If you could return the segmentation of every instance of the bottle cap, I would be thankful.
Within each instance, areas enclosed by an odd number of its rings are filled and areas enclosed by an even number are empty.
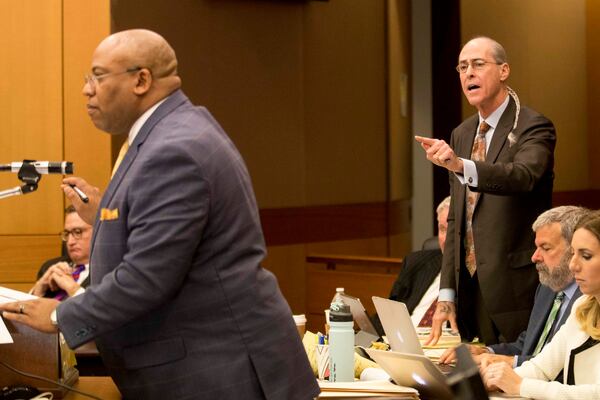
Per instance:
[[[330,322],[349,322],[353,321],[350,306],[343,303],[332,303],[330,308],[329,319]]]

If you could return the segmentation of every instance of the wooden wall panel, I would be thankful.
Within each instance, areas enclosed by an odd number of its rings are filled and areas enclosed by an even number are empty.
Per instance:
[[[37,236],[28,235],[16,236],[0,236],[0,286],[6,283],[31,285],[35,280],[36,275],[42,263],[46,260],[60,255],[61,243],[57,230],[57,235]]]
[[[3,2],[2,13],[0,17],[0,46],[2,50],[3,61],[0,66],[0,163],[26,159],[47,160],[62,160],[62,87],[61,0],[30,1]],[[60,229],[63,209],[62,193],[59,188],[60,176],[48,175],[41,179],[38,192],[0,200],[0,235],[13,234],[40,234],[56,232]],[[22,185],[15,174],[3,173],[0,177],[0,190]]]
[[[597,63],[586,64],[586,43],[599,43],[593,36],[586,38],[586,0],[563,1],[559,0],[515,0],[495,1],[461,0],[461,30],[463,42],[475,35],[486,35],[494,38],[505,46],[512,71],[508,83],[519,95],[522,104],[532,107],[552,120],[556,126],[558,139],[555,154],[555,190],[562,191],[588,189],[590,172],[587,148],[596,149],[587,143],[594,135],[588,135],[588,87],[587,82],[589,69],[597,69]],[[473,114],[475,109],[464,102],[464,116]]]
[[[600,138],[597,117],[600,113],[600,6],[600,2],[596,0],[587,0],[586,3],[586,69],[588,81],[587,108],[587,114],[588,128],[587,132],[588,142],[588,150],[590,177],[590,188],[595,189],[600,189],[600,158],[597,153],[600,146]]]
[[[78,0],[64,0],[64,110],[65,122],[64,126],[65,158],[75,163],[75,175],[82,177],[102,190],[107,186],[111,173],[110,135],[96,129],[90,120],[85,108],[86,100],[82,93],[83,77],[90,69],[92,53],[101,40],[110,34],[110,0],[88,0],[83,2]]]
[[[81,94],[84,71],[88,68],[93,50],[101,38],[109,33],[109,0],[97,0],[82,2],[74,0],[56,0],[32,1],[5,2],[0,20],[0,38],[6,62],[0,63],[0,95],[0,163],[26,158],[53,161],[66,160],[74,162],[76,173],[98,186],[105,187],[110,171],[109,137],[95,130],[87,117],[84,98]],[[38,191],[27,195],[0,200],[0,285],[22,290],[30,289],[39,267],[45,260],[60,255],[61,242],[57,234],[63,227],[64,198],[60,189],[61,175],[42,176]],[[1,174],[0,179],[0,190],[16,186],[20,183],[14,174]]]

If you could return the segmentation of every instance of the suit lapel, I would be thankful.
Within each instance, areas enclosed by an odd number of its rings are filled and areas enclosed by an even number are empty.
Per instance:
[[[540,303],[539,311],[543,311],[543,314],[539,316],[536,325],[532,327],[531,332],[527,332],[526,342],[524,345],[524,349],[527,354],[532,354],[538,342],[546,322],[549,313],[552,307],[555,297],[555,293],[551,290],[545,286],[541,286],[542,290],[544,290],[544,295],[540,297],[539,301]]]
[[[486,155],[486,162],[495,162],[502,148],[507,141],[507,137],[511,130],[514,122],[515,112],[515,104],[513,99],[509,95],[509,102],[499,121],[498,125],[495,129],[491,142]]]
[[[570,300],[565,310],[558,323],[560,324],[557,326],[562,326],[566,321],[570,314],[574,303],[581,295],[582,294],[579,288],[577,288]],[[550,341],[556,331],[557,330],[552,330],[549,335],[548,341]]]
[[[166,99],[154,112],[144,124],[138,133],[122,161],[118,170],[112,178],[100,202],[97,212],[92,236],[90,254],[90,260],[92,255],[100,223],[100,210],[107,207],[117,190],[121,182],[127,171],[137,156],[140,148],[156,124],[163,118],[188,99],[181,90],[177,90]]]

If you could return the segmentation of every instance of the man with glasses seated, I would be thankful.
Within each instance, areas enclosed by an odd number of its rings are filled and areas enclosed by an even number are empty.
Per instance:
[[[66,298],[83,292],[89,283],[89,266],[90,244],[92,233],[92,227],[80,218],[73,206],[65,208],[65,220],[64,229],[60,234],[61,238],[65,245],[67,254],[47,261],[42,265],[38,273],[37,281],[31,291],[34,295],[62,300]]]

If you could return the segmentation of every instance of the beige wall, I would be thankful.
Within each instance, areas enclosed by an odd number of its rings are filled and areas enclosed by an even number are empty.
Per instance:
[[[588,146],[586,42],[586,0],[514,0],[492,1],[461,0],[461,35],[464,42],[474,35],[486,35],[498,40],[507,50],[511,71],[509,85],[515,89],[523,104],[530,106],[550,118],[555,124],[557,131],[557,140],[554,191],[565,191],[589,188],[590,173],[588,155]],[[471,115],[475,110],[464,102],[464,115]]]
[[[5,62],[0,64],[0,122],[0,163],[28,159],[58,161],[65,160],[74,162],[76,174],[83,176],[90,182],[102,187],[107,184],[109,171],[109,138],[93,128],[86,115],[85,104],[81,91],[83,73],[89,64],[90,54],[97,43],[109,30],[109,2],[104,0],[82,2],[77,0],[60,0],[4,2],[0,19],[0,42]],[[62,229],[64,199],[60,187],[61,175],[43,175],[37,191],[29,195],[0,199],[0,284],[22,289],[30,286],[41,263],[60,254],[60,240],[57,233]],[[22,185],[15,174],[0,174],[0,190]]]

